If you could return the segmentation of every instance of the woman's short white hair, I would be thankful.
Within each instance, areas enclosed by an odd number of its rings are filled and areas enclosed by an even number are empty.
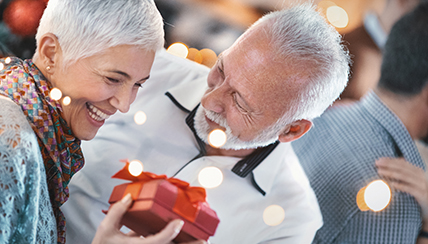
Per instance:
[[[253,26],[264,22],[268,22],[267,34],[270,34],[271,41],[271,45],[279,60],[287,60],[297,64],[308,77],[310,77],[305,88],[299,93],[291,104],[290,108],[278,123],[284,125],[300,119],[305,119],[310,120],[319,116],[338,98],[348,82],[350,60],[349,53],[342,44],[342,39],[340,34],[316,11],[314,6],[309,3],[305,3],[283,10],[270,13],[258,20]]]
[[[147,51],[155,51],[163,47],[164,41],[163,20],[153,1],[154,0],[50,0],[44,12],[40,22],[36,36],[38,46],[42,36],[47,33],[52,33],[58,38],[63,54],[65,65],[72,63],[82,58],[88,57],[101,52],[108,48],[120,45],[135,45]]]

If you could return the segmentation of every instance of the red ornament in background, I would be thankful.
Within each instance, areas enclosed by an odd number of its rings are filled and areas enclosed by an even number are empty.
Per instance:
[[[4,11],[3,16],[3,20],[8,27],[10,28],[11,32],[17,35],[25,37],[35,35],[39,24],[40,19],[47,4],[48,0],[13,0],[7,7]]]

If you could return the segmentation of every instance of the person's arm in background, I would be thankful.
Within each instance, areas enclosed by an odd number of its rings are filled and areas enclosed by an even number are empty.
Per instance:
[[[422,231],[423,231],[428,233],[428,180],[424,171],[424,170],[407,162],[407,161],[402,158],[382,158],[376,161],[376,166],[378,167],[378,171],[379,175],[391,180],[390,186],[400,191],[405,192],[413,196],[421,207],[421,211],[423,222]],[[428,244],[428,237],[419,236],[416,244]]]

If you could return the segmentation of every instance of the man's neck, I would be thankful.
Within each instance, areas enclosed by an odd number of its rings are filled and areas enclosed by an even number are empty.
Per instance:
[[[217,148],[214,148],[208,145],[206,145],[205,150],[206,148],[207,156],[226,156],[233,157],[244,158],[249,155],[256,150],[254,149],[249,149],[233,150],[229,150]]]
[[[384,10],[378,17],[380,18],[378,18],[383,30],[384,30],[387,35],[388,35],[393,25],[393,24],[400,18],[396,16],[399,14],[395,12],[397,11],[392,11]],[[395,13],[392,13],[393,12]]]
[[[376,93],[382,101],[402,122],[407,129],[409,133],[413,140],[417,140],[420,139],[426,135],[426,121],[428,121],[428,109],[424,100],[423,95],[416,95],[412,97],[406,98],[400,96],[391,92],[386,91],[377,89]]]

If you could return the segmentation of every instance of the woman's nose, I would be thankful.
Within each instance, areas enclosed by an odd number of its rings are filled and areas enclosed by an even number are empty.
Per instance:
[[[124,113],[128,112],[130,108],[131,103],[134,101],[136,94],[137,90],[133,89],[131,90],[124,88],[123,89],[119,89],[110,100],[110,104],[121,112]]]

